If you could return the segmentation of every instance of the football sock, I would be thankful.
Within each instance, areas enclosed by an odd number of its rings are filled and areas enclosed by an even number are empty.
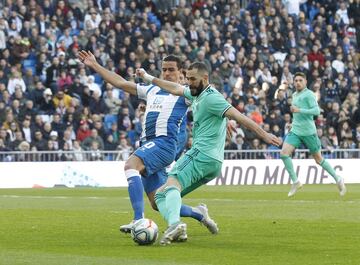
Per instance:
[[[321,167],[325,170],[333,177],[336,182],[338,182],[340,180],[339,175],[338,177],[335,171],[328,162],[327,162],[324,158],[320,164]]]
[[[183,217],[190,217],[195,219],[199,221],[201,221],[203,219],[203,215],[197,212],[193,211],[193,207],[186,205],[182,204],[180,210],[180,216]]]
[[[128,191],[131,203],[134,213],[134,220],[137,220],[143,218],[144,214],[144,207],[143,190],[143,186],[140,175],[139,171],[133,169],[125,170],[125,174],[127,178],[128,184]]]
[[[293,183],[295,183],[297,180],[297,176],[294,170],[292,161],[291,157],[285,155],[281,155],[281,158],[285,166],[285,168],[289,175]]]
[[[164,192],[160,191],[159,191],[155,194],[154,198],[158,209],[161,215],[165,220],[167,223],[168,221],[168,212],[167,212],[165,196]]]
[[[168,214],[168,222],[169,226],[180,222],[180,210],[182,202],[180,192],[177,187],[173,186],[170,186],[165,188],[164,194],[165,194],[166,207]]]

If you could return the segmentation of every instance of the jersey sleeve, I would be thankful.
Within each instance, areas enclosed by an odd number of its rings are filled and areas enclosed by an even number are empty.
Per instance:
[[[190,104],[191,106],[192,101],[193,103],[194,98],[191,94],[190,88],[188,86],[184,86],[184,97],[189,101],[191,102],[187,102],[188,107]]]
[[[225,112],[230,108],[233,106],[227,101],[225,99],[220,93],[212,93],[208,95],[207,94],[207,99],[208,111],[214,115],[220,117],[224,117]]]
[[[145,99],[147,99],[147,95],[154,86],[155,88],[155,85],[151,85],[137,84],[136,89],[137,87],[137,95],[139,99],[147,100]]]

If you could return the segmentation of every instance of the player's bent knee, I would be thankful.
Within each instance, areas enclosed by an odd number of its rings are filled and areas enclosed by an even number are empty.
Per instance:
[[[180,183],[177,179],[173,177],[169,177],[166,183],[167,188],[168,187],[172,186],[175,187],[181,192],[182,188]]]
[[[314,158],[316,163],[319,165],[321,165],[321,164],[323,160],[324,159],[320,158],[322,159]]]
[[[143,171],[145,167],[143,161],[139,158],[135,156],[131,156],[125,163],[124,168],[125,171],[130,169],[134,169],[140,171],[138,172],[142,172]]]
[[[280,154],[280,158],[291,157],[289,156],[291,155],[286,152],[281,151]]]

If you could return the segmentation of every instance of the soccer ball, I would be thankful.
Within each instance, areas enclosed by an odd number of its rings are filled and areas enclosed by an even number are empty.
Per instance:
[[[142,245],[148,245],[153,244],[156,240],[158,236],[158,227],[155,222],[149,219],[144,218],[138,220],[134,223],[132,228],[131,231],[131,235],[133,239],[137,244]]]

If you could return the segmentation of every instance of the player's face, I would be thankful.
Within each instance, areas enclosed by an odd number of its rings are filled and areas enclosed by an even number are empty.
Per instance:
[[[198,96],[202,92],[205,87],[204,82],[204,76],[200,74],[197,70],[198,69],[191,69],[193,70],[188,70],[186,74],[187,83],[188,83],[191,93],[192,96]]]
[[[300,76],[296,76],[294,80],[294,85],[296,89],[296,90],[300,91],[304,89],[305,88],[307,84],[307,80],[304,78]]]
[[[181,71],[178,69],[177,64],[176,62],[168,61],[163,61],[162,66],[162,78],[165,80],[173,82],[179,83]]]

